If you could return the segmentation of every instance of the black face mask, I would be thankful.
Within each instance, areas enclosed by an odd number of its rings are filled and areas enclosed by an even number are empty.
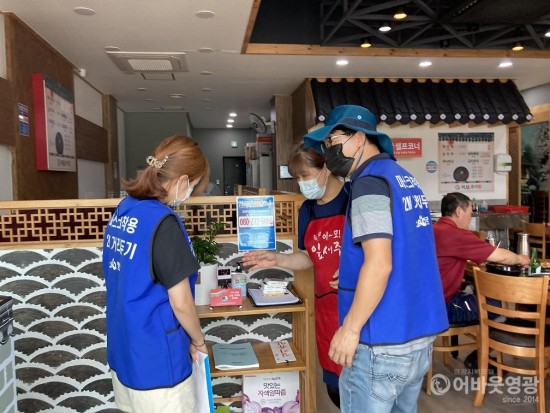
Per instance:
[[[325,158],[326,166],[334,175],[346,178],[350,172],[355,159],[354,157],[348,157],[342,154],[343,144],[339,144],[333,145],[329,148],[325,149]]]

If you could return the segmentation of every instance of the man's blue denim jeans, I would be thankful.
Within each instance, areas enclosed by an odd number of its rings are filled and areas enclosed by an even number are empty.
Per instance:
[[[413,413],[417,411],[417,402],[423,379],[429,368],[431,361],[432,345],[420,350],[413,351],[404,355],[396,355],[382,354],[372,347],[359,344],[351,368],[345,367],[341,374],[339,384],[341,401],[340,406],[342,413],[357,413],[361,412],[376,413]]]

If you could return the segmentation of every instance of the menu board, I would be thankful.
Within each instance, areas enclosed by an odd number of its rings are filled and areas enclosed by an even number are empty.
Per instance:
[[[74,99],[73,94],[56,81],[40,73],[34,73],[33,78],[33,97],[35,128],[36,154],[37,170],[66,171],[76,172],[76,153],[74,120]]]
[[[454,192],[489,192],[494,190],[493,156],[494,152],[494,133],[438,133],[439,162],[439,192],[443,193]]]

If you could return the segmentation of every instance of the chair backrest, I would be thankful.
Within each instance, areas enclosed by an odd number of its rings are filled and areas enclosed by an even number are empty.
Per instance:
[[[543,223],[525,223],[525,230],[529,235],[529,243],[531,247],[536,247],[539,253],[539,257],[545,260],[546,258],[547,229],[547,224]]]
[[[549,278],[548,276],[536,277],[518,277],[499,275],[483,271],[478,267],[474,267],[474,276],[479,307],[481,329],[490,327],[509,332],[536,336],[536,340],[544,347],[544,332],[545,328]],[[521,322],[509,324],[488,319],[489,312],[504,316]],[[502,307],[496,307],[487,303],[487,298],[500,300],[504,303],[513,303],[515,308],[511,310],[507,304]],[[530,325],[521,321],[531,321]]]

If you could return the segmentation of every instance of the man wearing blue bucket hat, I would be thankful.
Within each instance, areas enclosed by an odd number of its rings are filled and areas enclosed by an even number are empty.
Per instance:
[[[415,412],[422,381],[431,364],[431,348],[436,335],[448,329],[448,324],[442,288],[436,259],[435,246],[428,203],[416,179],[396,162],[390,137],[376,130],[376,117],[368,110],[360,106],[344,105],[332,109],[324,126],[305,135],[304,140],[306,145],[315,147],[325,154],[327,168],[337,175],[351,180],[351,194],[344,231],[339,270],[338,306],[340,327],[332,339],[329,354],[332,360],[344,366],[340,379],[341,411],[345,413],[368,412]]]

